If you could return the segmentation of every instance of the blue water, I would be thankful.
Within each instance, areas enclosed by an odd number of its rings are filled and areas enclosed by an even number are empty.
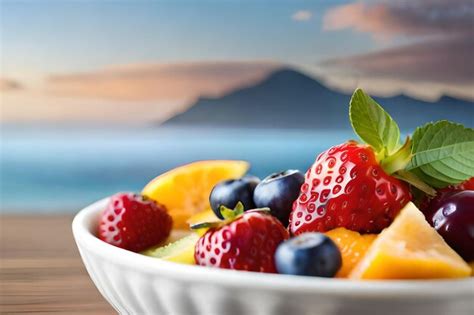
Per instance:
[[[4,127],[2,131],[1,139],[0,172],[0,203],[2,212],[73,212],[98,199],[119,191],[139,191],[146,183],[157,175],[179,165],[202,159],[243,159],[252,163],[251,173],[261,177],[265,176],[272,172],[292,168],[306,170],[322,150],[354,136],[348,131],[328,132],[289,130],[210,129],[174,128],[76,128]]]

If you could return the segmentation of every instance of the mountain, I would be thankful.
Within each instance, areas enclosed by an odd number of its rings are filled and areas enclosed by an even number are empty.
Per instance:
[[[186,111],[171,118],[162,124],[170,126],[192,126],[268,128],[328,129],[346,129],[351,127],[348,118],[348,107],[350,95],[331,90],[312,78],[291,69],[282,69],[274,72],[261,82],[253,86],[239,89],[219,98],[201,98]],[[376,99],[391,115],[399,123],[401,130],[412,130],[423,123],[442,119],[446,119],[461,123],[470,127],[474,127],[474,103],[445,96],[441,97],[437,102],[426,102],[403,95]]]

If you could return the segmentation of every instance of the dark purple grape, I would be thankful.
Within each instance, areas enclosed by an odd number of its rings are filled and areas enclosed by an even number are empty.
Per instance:
[[[474,190],[466,190],[464,191],[456,191],[446,192],[438,198],[434,199],[424,210],[425,215],[428,221],[438,232],[451,247],[465,260],[469,262],[474,260]]]

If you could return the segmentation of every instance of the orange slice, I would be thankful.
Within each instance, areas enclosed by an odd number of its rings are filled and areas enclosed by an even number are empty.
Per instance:
[[[190,226],[193,225],[201,223],[219,221],[220,219],[216,216],[212,210],[213,209],[209,209],[202,212],[195,214],[188,219],[186,223]]]
[[[188,227],[186,220],[193,215],[210,208],[209,201],[209,195],[213,187],[220,181],[229,179],[242,177],[247,171],[249,167],[248,163],[244,161],[222,160],[209,160],[196,162],[179,167],[165,173],[157,177],[147,184],[141,193],[166,206],[170,214],[173,218],[173,228],[178,229],[184,229]]]
[[[455,278],[468,277],[471,272],[471,268],[454,250],[449,247],[438,233],[428,224],[423,215],[411,201],[401,211],[392,224],[381,233],[372,244],[364,257],[348,276],[353,279],[418,279],[441,278]]]
[[[342,266],[336,275],[336,277],[343,278],[347,277],[351,271],[365,254],[370,246],[377,236],[376,234],[362,234],[340,227],[324,233],[335,242],[341,252],[342,258]]]

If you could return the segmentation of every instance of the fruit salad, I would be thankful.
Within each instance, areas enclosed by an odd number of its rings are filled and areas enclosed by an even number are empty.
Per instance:
[[[179,167],[157,177],[144,187],[141,193],[119,193],[111,197],[100,218],[98,237],[109,244],[161,260],[213,268],[303,276],[356,279],[433,279],[470,277],[474,264],[474,130],[449,121],[430,122],[419,127],[402,141],[398,125],[380,105],[359,88],[354,92],[349,105],[349,120],[360,141],[350,140],[321,152],[305,173],[294,169],[276,172],[263,179],[247,174],[250,164],[244,161],[222,160],[199,161]]]

